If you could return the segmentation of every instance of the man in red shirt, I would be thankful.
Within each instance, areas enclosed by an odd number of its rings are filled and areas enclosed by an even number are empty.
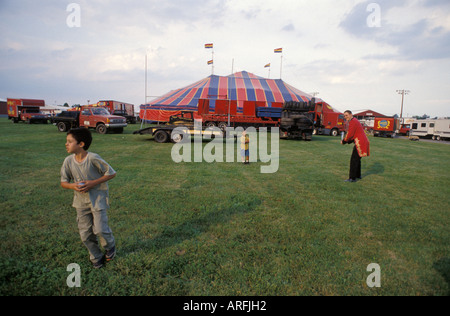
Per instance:
[[[356,118],[354,118],[351,111],[347,111],[343,113],[345,118],[348,122],[348,131],[346,137],[341,141],[342,145],[347,144],[355,143],[355,145],[351,159],[350,166],[350,170],[349,179],[345,180],[345,182],[356,182],[356,179],[361,179],[361,158],[370,156],[370,145],[369,141],[361,124]]]

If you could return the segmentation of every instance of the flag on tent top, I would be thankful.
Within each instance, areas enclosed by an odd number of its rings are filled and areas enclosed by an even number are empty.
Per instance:
[[[211,60],[207,62],[208,65],[212,65],[214,62],[215,61]]]
[[[283,48],[277,48],[279,49],[275,49],[274,52],[275,53],[282,53],[283,52]]]
[[[205,44],[205,49],[212,49],[214,47],[213,43],[208,43],[210,44]]]
[[[271,67],[271,64],[269,63],[270,64],[266,64],[264,68],[268,68]]]

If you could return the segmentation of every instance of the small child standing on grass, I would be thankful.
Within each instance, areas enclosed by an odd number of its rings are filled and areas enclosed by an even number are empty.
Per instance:
[[[77,211],[77,219],[80,236],[82,241],[89,251],[91,261],[96,269],[103,267],[105,263],[113,259],[116,255],[115,240],[108,223],[107,211],[109,208],[109,192],[107,182],[115,177],[116,173],[113,168],[98,155],[93,153],[87,152],[92,142],[92,136],[90,131],[85,128],[72,129],[68,132],[65,146],[67,151],[71,155],[66,158],[61,169],[61,186],[66,189],[74,190],[73,206]],[[107,253],[104,255],[99,246],[98,239]]]
[[[249,145],[250,139],[249,141],[249,136],[245,130],[242,134],[241,139],[241,150],[242,162],[245,164],[249,164]]]

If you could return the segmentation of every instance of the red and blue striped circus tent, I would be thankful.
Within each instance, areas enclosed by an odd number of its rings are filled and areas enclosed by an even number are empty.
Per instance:
[[[171,115],[174,115],[183,110],[198,110],[199,99],[208,99],[210,102],[210,109],[214,111],[215,100],[222,99],[237,101],[238,113],[242,110],[244,101],[254,101],[263,104],[267,107],[281,107],[284,102],[292,101],[301,102],[307,102],[311,100],[312,96],[301,91],[291,86],[280,79],[266,79],[244,71],[227,76],[221,76],[213,75],[180,89],[172,91],[154,100],[149,104],[141,105],[140,110],[140,118],[147,121],[156,121],[167,122]]]

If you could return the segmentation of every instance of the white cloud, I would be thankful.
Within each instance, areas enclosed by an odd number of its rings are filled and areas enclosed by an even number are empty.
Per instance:
[[[427,104],[427,111],[432,115],[449,115],[448,108],[450,77],[442,70],[450,68],[450,8],[448,1],[430,0],[378,0],[382,15],[381,28],[367,28],[367,4],[373,1],[353,0],[349,1],[263,0],[173,0],[169,1],[149,0],[143,1],[95,0],[61,1],[3,0],[0,5],[0,94],[4,99],[10,95],[43,98],[61,103],[82,103],[89,99],[111,98],[138,104],[143,103],[145,54],[148,56],[149,94],[158,96],[209,76],[212,69],[205,64],[211,57],[211,51],[203,48],[205,43],[215,43],[215,74],[230,75],[234,58],[234,71],[246,70],[261,76],[269,75],[264,64],[272,63],[271,78],[280,77],[280,55],[273,53],[273,49],[283,47],[283,80],[305,92],[319,91],[321,97],[340,109],[378,107],[373,110],[395,114],[398,97],[394,90],[406,88],[413,91],[408,101],[412,114],[423,114],[422,104]],[[81,10],[81,28],[68,28],[66,7],[71,2],[79,2]]]

